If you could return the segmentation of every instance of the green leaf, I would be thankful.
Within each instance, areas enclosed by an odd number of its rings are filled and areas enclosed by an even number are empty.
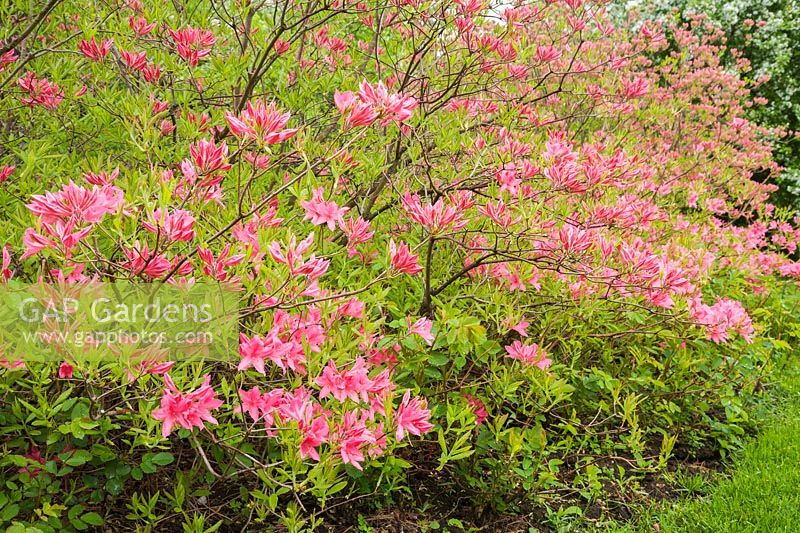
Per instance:
[[[80,466],[88,462],[92,459],[92,454],[85,450],[77,450],[70,456],[64,460],[65,464],[72,466]]]
[[[92,526],[101,526],[104,522],[103,518],[99,514],[95,512],[90,512],[81,516],[81,520]]]
[[[438,367],[439,366],[443,366],[449,362],[449,357],[445,354],[432,354],[429,358],[429,362],[433,365]]]
[[[113,495],[118,495],[122,492],[124,485],[122,481],[116,478],[112,478],[107,481],[105,486],[107,491]]]
[[[150,461],[156,465],[165,466],[170,464],[174,461],[174,457],[171,453],[167,452],[159,452],[151,457]]]
[[[16,517],[19,512],[20,508],[18,504],[14,503],[3,509],[2,514],[0,514],[0,518],[5,522],[9,521]]]

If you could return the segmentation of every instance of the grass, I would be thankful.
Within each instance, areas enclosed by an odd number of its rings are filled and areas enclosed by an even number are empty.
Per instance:
[[[781,380],[785,402],[770,418],[763,432],[745,446],[734,462],[731,475],[710,488],[706,497],[684,501],[669,509],[653,515],[651,524],[658,523],[661,532],[715,532],[800,532],[800,369],[795,365]]]

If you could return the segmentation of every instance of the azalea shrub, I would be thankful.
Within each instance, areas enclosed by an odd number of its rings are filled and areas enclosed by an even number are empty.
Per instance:
[[[77,2],[9,0],[0,9],[4,23],[0,52],[0,199],[3,284],[43,282],[62,289],[100,282],[227,286],[238,297],[238,348],[222,358],[169,358],[155,345],[134,345],[140,359],[86,361],[67,349],[60,361],[38,362],[0,352],[1,522],[17,530],[62,531],[104,527],[125,530],[316,530],[388,507],[428,509],[433,518],[465,505],[475,525],[487,517],[523,513],[614,516],[675,458],[727,454],[749,429],[748,406],[779,369],[800,329],[795,317],[798,232],[794,215],[769,203],[775,187],[753,178],[781,172],[771,155],[772,131],[748,121],[749,83],[719,62],[725,47],[719,31],[702,23],[665,27],[649,21],[615,28],[602,1],[571,0],[514,2],[499,7],[477,0],[151,2],[147,0]]]

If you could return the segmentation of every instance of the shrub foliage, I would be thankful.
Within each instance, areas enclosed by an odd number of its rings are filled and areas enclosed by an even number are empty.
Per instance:
[[[790,298],[800,267],[793,259],[798,235],[791,215],[768,203],[773,187],[752,178],[777,171],[764,130],[744,117],[750,105],[748,83],[719,62],[725,51],[719,31],[704,25],[614,27],[602,2],[575,0],[522,2],[495,8],[484,2],[295,0],[74,2],[9,0],[0,7],[5,41],[0,41],[0,197],[3,282],[44,280],[59,286],[111,280],[188,284],[198,282],[233,284],[240,296],[240,348],[227,362],[160,361],[151,346],[142,364],[76,363],[68,352],[61,365],[2,358],[0,394],[0,521],[7,526],[53,531],[101,526],[150,529],[266,528],[280,524],[293,531],[321,527],[346,506],[424,505],[474,504],[474,515],[541,511],[613,513],[676,454],[726,453],[747,430],[747,406],[798,334]]]

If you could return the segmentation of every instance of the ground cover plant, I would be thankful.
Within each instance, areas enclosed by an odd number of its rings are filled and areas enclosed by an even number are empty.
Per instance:
[[[144,354],[140,361],[82,361],[74,351],[48,364],[5,353],[0,371],[0,522],[13,530],[308,530],[329,528],[490,527],[521,531],[559,521],[623,518],[674,457],[723,456],[738,445],[749,427],[747,408],[799,335],[792,298],[799,272],[795,215],[768,202],[775,187],[753,178],[781,171],[771,158],[771,131],[748,121],[749,83],[723,64],[722,32],[701,18],[671,28],[650,22],[615,28],[603,3],[574,0],[519,3],[498,7],[477,0],[364,2],[310,1],[35,2],[8,0],[0,4],[0,199],[3,284],[43,281],[66,291],[102,280],[180,285],[225,284],[238,294],[239,347],[227,360],[163,360],[157,346],[132,346]]]
[[[794,467],[799,459],[797,441],[798,429],[798,377],[796,368],[789,367],[781,376],[782,400],[776,413],[771,413],[766,429],[746,445],[736,458],[734,471],[730,477],[721,479],[716,486],[703,485],[710,492],[700,499],[683,501],[673,509],[663,511],[657,519],[663,531],[792,531],[796,527],[791,516],[800,503],[796,495],[797,473]]]

